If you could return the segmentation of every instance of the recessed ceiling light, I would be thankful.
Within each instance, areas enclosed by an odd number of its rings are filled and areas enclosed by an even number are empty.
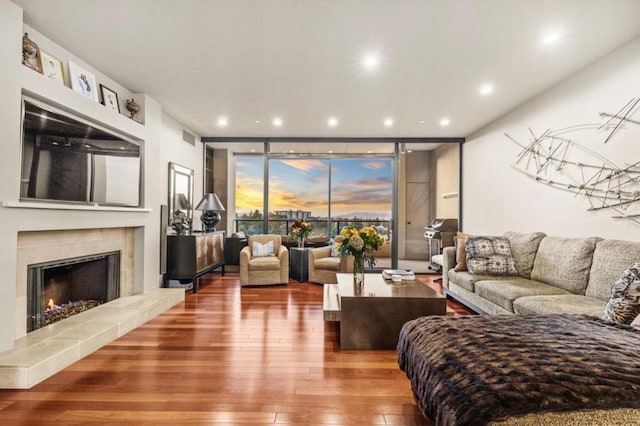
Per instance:
[[[328,150],[329,155],[330,154],[333,154],[335,152],[332,150]]]
[[[372,150],[368,150],[367,153],[370,154],[372,153]]]
[[[272,124],[276,127],[281,127],[283,124],[283,120],[281,118],[277,117],[273,119]]]
[[[251,154],[252,153],[255,153],[257,151],[254,149],[250,149]]]
[[[370,52],[366,54],[365,54],[363,58],[362,59],[362,64],[363,68],[370,71],[374,70],[378,68],[380,62],[378,54],[374,52]]]
[[[413,151],[411,149],[407,149],[406,151],[407,153],[411,153]]]
[[[338,122],[337,118],[333,117],[330,117],[328,120],[328,125],[331,127],[336,127],[338,123]]]
[[[420,120],[419,122],[420,124],[424,124],[425,122],[425,120]]]
[[[556,43],[560,38],[560,33],[556,32],[549,32],[542,37],[542,44],[545,45],[550,45]]]
[[[287,151],[290,153],[294,153],[296,151],[292,150]]]
[[[394,123],[393,119],[391,118],[386,118],[384,121],[384,126],[387,127],[392,127]]]
[[[488,83],[486,83],[482,85],[479,90],[479,93],[484,96],[487,96],[493,93],[494,92],[494,88],[492,84]]]
[[[439,124],[443,127],[446,127],[450,125],[450,119],[445,117],[441,119]]]
[[[227,117],[223,116],[222,116],[217,119],[217,126],[220,127],[225,127],[228,125],[228,121]]]
[[[259,120],[255,120],[256,125],[257,124],[260,124],[262,122]]]

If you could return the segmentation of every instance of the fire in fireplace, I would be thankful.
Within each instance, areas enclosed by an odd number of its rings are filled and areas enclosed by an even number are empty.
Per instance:
[[[111,252],[31,265],[28,266],[27,323],[27,328],[29,332],[72,316],[119,297],[119,290],[120,252]]]

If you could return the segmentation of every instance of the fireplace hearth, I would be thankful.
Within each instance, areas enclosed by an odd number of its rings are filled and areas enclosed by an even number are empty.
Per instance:
[[[120,251],[64,259],[36,264],[28,265],[27,278],[27,331],[29,332],[72,316],[119,297],[120,282]]]

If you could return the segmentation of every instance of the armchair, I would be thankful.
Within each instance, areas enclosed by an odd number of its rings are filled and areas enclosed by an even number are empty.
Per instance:
[[[287,249],[282,243],[280,235],[255,235],[248,237],[248,245],[240,250],[240,286],[253,285],[288,284],[289,278],[289,254]],[[274,249],[273,255],[260,257],[255,257],[253,251],[254,241],[263,244],[267,243],[273,241]]]
[[[330,283],[337,283],[337,279],[336,274],[343,272],[353,272],[353,256],[347,256],[341,257],[331,256],[331,246],[313,248],[309,250],[308,275],[308,281],[321,284]]]

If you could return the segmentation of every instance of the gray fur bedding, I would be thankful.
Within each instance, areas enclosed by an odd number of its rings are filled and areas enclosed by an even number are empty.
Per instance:
[[[616,325],[585,315],[558,314],[541,316],[500,316],[422,317],[406,323],[402,328],[397,349],[400,368],[405,371],[422,412],[436,425],[484,425],[531,413],[623,408],[640,409],[640,331],[628,326]]]

